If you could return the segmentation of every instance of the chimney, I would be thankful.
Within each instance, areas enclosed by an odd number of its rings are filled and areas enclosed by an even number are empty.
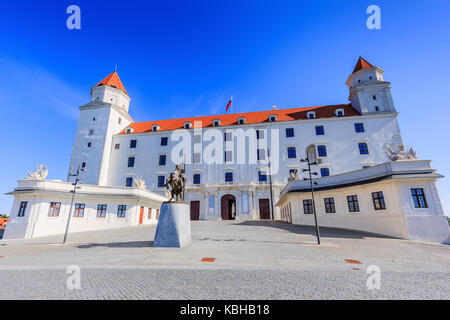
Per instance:
[[[277,105],[273,105],[272,108],[272,110],[277,110],[278,106],[277,108]]]

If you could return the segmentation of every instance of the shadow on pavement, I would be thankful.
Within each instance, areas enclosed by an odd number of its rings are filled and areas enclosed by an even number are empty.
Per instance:
[[[101,243],[93,243],[81,245],[76,246],[80,249],[88,249],[94,247],[98,247],[119,248],[136,248],[149,247],[153,247],[153,241],[134,241],[130,242],[121,242]]]
[[[239,222],[234,225],[248,226],[252,226],[267,227],[276,228],[288,231],[292,233],[316,236],[315,226],[295,225],[280,221],[266,221],[256,220],[254,221],[249,221]],[[319,223],[319,228],[321,237],[333,238],[354,239],[363,239],[367,237],[376,238],[397,239],[397,238],[376,234],[357,231],[326,227],[320,227]]]

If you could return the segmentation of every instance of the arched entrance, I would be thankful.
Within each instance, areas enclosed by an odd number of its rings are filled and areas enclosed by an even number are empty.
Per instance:
[[[229,194],[224,196],[221,199],[221,212],[222,220],[235,220],[236,216],[236,198],[232,195]]]

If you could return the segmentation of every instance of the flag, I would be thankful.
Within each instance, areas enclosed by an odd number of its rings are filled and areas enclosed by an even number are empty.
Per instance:
[[[232,105],[232,97],[227,104],[226,107],[226,112],[228,112],[228,110]]]

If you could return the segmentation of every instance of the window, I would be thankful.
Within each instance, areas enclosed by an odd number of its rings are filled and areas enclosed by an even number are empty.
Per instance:
[[[50,217],[58,217],[60,212],[61,204],[60,202],[50,202],[50,205],[48,215]]]
[[[386,207],[383,192],[376,192],[372,193],[373,202],[375,210],[382,210],[386,209]]]
[[[238,120],[238,124],[245,124],[245,118],[239,118]]]
[[[107,205],[105,204],[98,204],[97,211],[97,218],[105,218],[106,216]]]
[[[148,220],[151,220],[152,216],[152,209],[150,208],[148,208]]]
[[[18,217],[22,217],[25,216],[25,213],[28,202],[26,201],[22,201],[24,202],[21,202],[18,214]]]
[[[359,148],[360,154],[363,155],[369,154],[368,146],[367,143],[360,143],[358,144]]]
[[[257,160],[265,160],[265,150],[263,149],[258,149],[257,152]]]
[[[129,134],[133,131],[129,128],[127,128],[126,131],[127,134]]]
[[[155,132],[159,130],[159,126],[155,124],[155,125],[152,126],[152,131]]]
[[[193,177],[193,184],[199,185],[201,182],[201,175],[199,174],[194,174]]]
[[[215,127],[220,126],[220,120],[214,120],[213,123],[214,128]]]
[[[424,190],[421,188],[413,188],[415,189],[411,189],[411,193],[413,200],[415,208],[428,208],[427,203],[425,197]]]
[[[115,148],[116,150],[120,149],[120,144],[115,144]]]
[[[126,216],[126,205],[120,205],[118,206],[117,217],[120,218],[125,218]]]
[[[214,212],[215,208],[215,195],[209,195],[208,198],[209,207],[209,211],[210,213]]]
[[[225,151],[224,155],[225,157],[225,162],[231,162],[232,160],[232,151]]]
[[[312,200],[310,199],[306,200],[303,200],[304,214],[313,214],[313,211]]]
[[[86,162],[82,162],[81,168],[84,168],[82,169],[86,168]]]
[[[85,204],[76,203],[75,206],[73,217],[82,217],[84,216]]]
[[[335,115],[338,117],[343,117],[344,115],[344,109],[336,109],[335,111]]]
[[[289,147],[287,148],[288,158],[291,159],[295,159],[296,157],[296,148],[294,147]]]
[[[121,124],[121,118],[119,116],[118,120],[118,124]]]
[[[94,133],[93,129],[90,129],[88,133],[89,136],[93,135],[93,131]]]
[[[194,153],[193,156],[193,163],[196,164],[201,164],[201,153]]]
[[[317,150],[319,158],[320,157],[327,157],[327,150],[325,145],[319,145],[318,147],[317,145]]]
[[[97,118],[93,117],[92,121],[96,121],[96,119]]]
[[[347,196],[348,205],[350,213],[351,212],[358,212],[360,211],[359,206],[358,199],[357,195],[353,195],[351,196]]]
[[[307,119],[315,119],[316,117],[316,116],[315,112],[308,112],[307,115]]]
[[[323,177],[330,176],[330,172],[329,168],[322,168],[320,169],[321,177]]]
[[[88,142],[88,145],[87,145],[89,149],[91,146],[91,142]]]
[[[264,131],[262,130],[256,130],[256,135],[258,140],[260,139],[264,139]]]
[[[232,132],[225,132],[224,135],[224,140],[227,141],[232,141]]]
[[[316,135],[323,135],[325,134],[324,130],[324,126],[317,126],[315,127],[316,133]]]
[[[126,180],[126,187],[132,187],[133,185],[133,178],[131,177],[127,177]]]
[[[379,111],[380,110],[378,106],[375,106],[375,111]]]
[[[233,182],[233,173],[231,172],[226,172],[225,175],[225,182]]]
[[[357,133],[361,133],[365,132],[364,128],[364,124],[362,123],[356,123],[354,124],[355,128],[355,132]]]
[[[130,143],[130,148],[136,148],[137,144],[137,140],[131,140]]]
[[[294,137],[294,129],[292,128],[286,128],[286,137]]]
[[[259,171],[258,174],[259,178],[259,182],[267,182],[267,176],[266,172],[262,171]]]
[[[372,96],[373,100],[377,100],[376,95],[374,95]]]
[[[186,129],[190,129],[191,127],[191,123],[189,122],[185,122],[184,127]]]
[[[276,116],[275,115],[271,115],[269,118],[269,122],[275,122],[276,120]]]
[[[158,188],[163,188],[165,184],[165,177],[163,176],[158,176],[157,180],[157,184]]]
[[[166,155],[160,155],[159,158],[159,165],[161,166],[165,166],[166,164]]]
[[[161,137],[161,146],[167,146],[168,144],[168,137]]]
[[[325,205],[326,213],[336,213],[334,198],[325,198],[324,201]]]
[[[135,163],[135,157],[128,157],[128,168],[130,168],[134,167]]]

